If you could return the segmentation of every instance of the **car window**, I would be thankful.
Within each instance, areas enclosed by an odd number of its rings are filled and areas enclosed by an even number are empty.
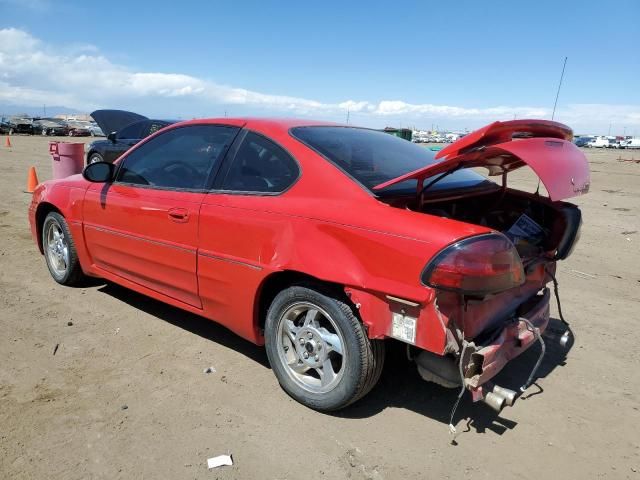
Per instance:
[[[150,135],[170,124],[167,122],[155,121],[147,121],[144,126],[142,130],[142,136],[139,138],[145,138]]]
[[[142,122],[136,122],[129,125],[120,130],[117,135],[117,138],[124,139],[136,139],[143,138],[141,134],[144,126],[144,121]]]
[[[191,125],[193,126],[180,127],[158,135],[134,150],[124,158],[117,177],[117,182],[160,188],[201,190],[205,188],[207,180],[213,168],[221,161],[224,154],[239,129],[234,127],[207,125]]]
[[[360,128],[333,126],[314,126],[312,127],[298,127],[291,130],[293,136],[320,154],[372,192],[374,187],[379,184],[426,166],[436,162],[435,152],[416,144],[381,131]],[[474,187],[489,182],[486,178],[471,170],[460,170],[443,178],[432,190]],[[385,192],[375,191],[377,195],[408,193],[415,192],[417,180],[407,180],[389,188]]]
[[[264,137],[253,132],[249,132],[243,141],[220,186],[224,190],[251,192],[282,192],[295,182],[299,174],[299,167],[293,158],[279,146]]]

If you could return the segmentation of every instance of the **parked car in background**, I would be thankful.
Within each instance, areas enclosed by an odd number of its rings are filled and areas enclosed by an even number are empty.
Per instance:
[[[8,120],[8,135],[19,134],[33,134],[33,121],[31,118],[23,117],[10,117]]]
[[[62,121],[57,119],[49,118],[38,118],[33,121],[33,135],[54,136],[67,136],[69,132],[68,126]]]
[[[105,134],[99,126],[94,122],[89,122],[88,125],[87,125],[90,131],[91,136],[96,137],[102,137],[106,136]]]
[[[86,124],[81,122],[67,121],[68,131],[68,135],[72,137],[76,137],[91,136],[91,132],[89,126]]]
[[[113,163],[97,162],[86,165],[83,174],[39,184],[32,195],[28,216],[34,241],[56,283],[76,286],[86,276],[99,277],[220,323],[251,342],[264,346],[273,371],[284,391],[302,404],[321,411],[338,410],[364,397],[380,378],[388,342],[401,342],[424,380],[470,392],[496,410],[514,402],[517,392],[493,385],[491,380],[514,358],[539,341],[549,322],[551,290],[557,263],[569,256],[579,238],[581,210],[565,200],[588,192],[590,181],[589,166],[584,153],[571,143],[572,130],[554,121],[526,120],[493,123],[435,152],[381,131],[303,120],[218,118],[180,122],[142,140]],[[528,164],[545,186],[546,196],[507,187],[505,174]],[[537,363],[521,377],[524,392],[544,357],[544,346]],[[487,168],[489,177],[476,173],[475,168]]]
[[[579,147],[587,147],[589,143],[593,140],[593,137],[578,137],[574,139],[574,144]]]
[[[100,161],[112,162],[123,153],[146,137],[175,122],[170,120],[154,120],[132,112],[117,110],[98,110],[91,114],[99,127],[107,136],[107,140],[98,140],[91,143],[87,150],[86,163],[88,164]]]
[[[7,120],[3,117],[1,118],[0,119],[0,134],[8,134],[10,129],[10,125]]]

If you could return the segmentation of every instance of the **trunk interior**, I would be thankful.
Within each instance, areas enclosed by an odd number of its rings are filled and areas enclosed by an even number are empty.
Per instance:
[[[426,199],[422,207],[414,200],[402,202],[397,200],[389,203],[395,206],[468,223],[485,226],[505,234],[514,244],[521,258],[525,264],[544,255],[554,259],[564,258],[570,250],[570,245],[564,245],[569,242],[573,245],[580,222],[580,210],[572,204],[561,202],[553,202],[546,198],[537,195],[510,189],[497,189],[490,192],[444,199]]]

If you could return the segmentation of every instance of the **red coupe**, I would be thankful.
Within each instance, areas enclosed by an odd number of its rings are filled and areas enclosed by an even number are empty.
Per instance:
[[[490,381],[510,360],[539,340],[549,320],[550,282],[554,281],[556,262],[568,257],[577,241],[582,220],[579,208],[562,200],[588,192],[590,178],[586,157],[571,143],[572,131],[560,123],[538,120],[497,121],[436,152],[380,131],[309,121],[222,118],[181,122],[160,130],[123,154],[114,164],[99,162],[87,166],[82,175],[41,183],[35,190],[29,212],[32,234],[54,279],[65,286],[79,283],[85,276],[100,277],[215,321],[256,344],[265,345],[270,364],[282,388],[297,401],[317,410],[337,410],[363,397],[376,383],[383,367],[386,341],[404,342],[423,379],[468,391],[497,409],[513,401],[515,392],[493,385]],[[508,187],[508,173],[526,165],[538,175],[546,193],[529,193]],[[488,169],[488,177],[475,172],[476,166]]]

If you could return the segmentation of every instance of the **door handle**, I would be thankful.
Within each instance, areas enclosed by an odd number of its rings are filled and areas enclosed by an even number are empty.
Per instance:
[[[171,220],[178,223],[183,223],[187,222],[189,218],[189,214],[187,209],[181,208],[173,208],[168,211],[168,215]]]

